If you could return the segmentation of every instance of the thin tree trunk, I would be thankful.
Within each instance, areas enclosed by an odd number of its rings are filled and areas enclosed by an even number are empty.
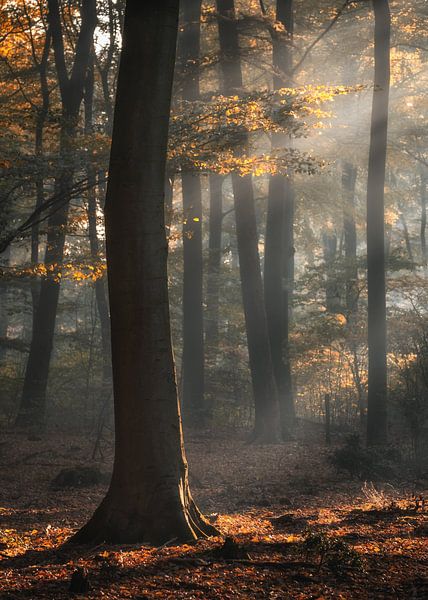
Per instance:
[[[280,401],[282,436],[287,437],[291,436],[295,425],[295,416],[294,391],[295,383],[292,376],[290,352],[290,342],[289,335],[293,312],[292,308],[293,302],[295,271],[294,223],[295,203],[295,197],[292,174],[285,181],[284,215],[283,264],[283,317],[282,352],[284,368],[283,375],[283,396]]]
[[[279,401],[280,412],[281,434],[284,439],[290,436],[291,431],[294,427],[295,415],[290,359],[289,334],[294,273],[294,196],[291,175],[286,179],[281,175],[272,175],[269,180],[267,219],[266,224],[264,265],[264,295],[272,359]],[[273,52],[274,84],[275,89],[289,85],[292,66],[291,44],[294,24],[293,13],[293,0],[277,0],[276,9],[276,19],[283,24],[287,33],[287,39],[284,41],[284,33],[279,34],[275,30],[271,31]],[[287,143],[283,135],[272,134],[272,147],[277,148]]]
[[[340,312],[341,308],[340,296],[337,276],[335,267],[337,255],[337,236],[334,230],[330,228],[325,228],[322,235],[323,250],[326,275],[325,291],[326,295],[326,310],[331,313],[336,313]]]
[[[111,366],[110,325],[108,302],[106,296],[104,277],[96,278],[94,283],[97,308],[100,322],[102,357],[102,371],[101,400],[103,406],[106,402],[110,395],[112,379]],[[97,180],[96,171],[95,167],[88,162],[86,169],[88,184],[88,206],[87,210],[88,218],[88,232],[90,247],[91,258],[96,263],[100,261],[100,252],[97,228],[97,200],[96,196]],[[93,105],[94,83],[94,48],[92,50],[86,79],[84,97],[85,121],[85,135],[90,136],[93,132]]]
[[[203,320],[203,264],[202,241],[202,198],[201,181],[199,173],[183,172],[182,176],[183,218],[183,318],[182,393],[183,416],[185,423],[201,426],[205,419],[204,392],[204,343]],[[183,90],[182,95],[184,100],[195,101],[199,99],[199,73],[201,0],[182,0],[182,23],[178,49],[184,72]]]
[[[220,289],[220,280],[222,249],[222,225],[223,221],[222,206],[222,189],[224,177],[216,174],[211,174],[209,178],[210,197],[209,218],[209,243],[208,254],[207,277],[206,310],[205,341],[207,349],[214,355],[218,349],[219,337],[219,311]]]
[[[199,174],[182,173],[182,182],[184,219],[183,227],[183,359],[182,399],[183,407],[183,415],[185,423],[202,426],[205,418],[204,395],[204,347],[203,324],[203,281],[202,234],[202,209],[201,184]]]
[[[100,77],[101,87],[103,97],[105,114],[106,116],[106,131],[110,136],[112,132],[113,122],[113,105],[110,90],[110,73],[116,49],[116,44],[117,30],[120,30],[120,27],[115,26],[115,12],[113,2],[113,0],[108,0],[107,6],[108,10],[108,18],[109,42],[104,63],[102,65],[96,57],[95,58]]]
[[[375,23],[374,43],[375,63],[373,102],[371,124],[367,193],[367,256],[368,300],[368,400],[367,441],[369,445],[386,443],[387,438],[387,366],[386,355],[387,351],[385,261],[384,192],[387,143],[388,115],[390,76],[390,13],[388,0],[373,0]]]
[[[349,323],[357,311],[358,307],[358,277],[357,254],[357,234],[355,218],[355,192],[358,169],[348,161],[343,164],[342,179],[342,184],[344,200],[343,219],[344,242],[345,258],[345,293],[347,317]]]
[[[427,178],[425,174],[421,172],[420,189],[421,217],[420,234],[420,243],[421,249],[422,263],[425,267],[428,262],[426,239],[427,213]]]
[[[398,206],[400,213],[400,217],[401,223],[403,227],[403,234],[407,253],[409,260],[411,264],[410,266],[410,270],[413,270],[414,266],[414,259],[413,252],[411,244],[410,236],[404,212],[404,208],[401,202],[399,200]]]
[[[367,401],[364,386],[362,382],[361,377],[360,366],[358,361],[357,344],[352,340],[350,345],[351,349],[352,357],[352,366],[354,381],[357,389],[358,399],[358,403],[360,423],[360,427],[363,432],[366,426],[367,406]]]
[[[167,172],[165,178],[165,219],[166,223],[165,224],[166,228],[167,238],[169,238],[171,230],[171,226],[173,217],[173,205],[174,183],[174,173]]]
[[[48,60],[51,44],[51,36],[49,28],[46,33],[43,51],[40,63],[36,64],[39,75],[42,103],[38,110],[36,121],[35,140],[35,153],[38,164],[38,168],[36,176],[36,210],[43,204],[44,199],[43,154],[43,139],[44,129],[49,110],[50,100],[50,93],[48,84],[47,73]],[[39,261],[39,223],[34,223],[31,228],[31,265],[36,266]],[[32,277],[31,285],[33,326],[36,316],[40,287],[40,283],[36,277]]]
[[[167,272],[167,242],[165,233],[164,194],[168,127],[178,20],[178,0],[160,0],[155,4],[128,0],[125,13],[124,41],[119,71],[105,216],[111,323],[116,435],[113,475],[107,495],[88,523],[73,538],[74,542],[150,543],[161,544],[169,540],[185,541],[216,532],[201,516],[191,497],[184,451],[171,342]]]
[[[0,277],[0,349],[0,359],[2,359],[5,352],[7,343],[8,317],[7,307],[8,303],[8,289],[7,278]],[[9,266],[11,250],[10,244],[8,245],[4,252],[0,254],[0,267],[4,268]]]
[[[272,362],[263,290],[258,247],[258,235],[252,181],[251,175],[241,177],[236,173],[232,173],[232,181],[241,282],[248,346],[250,366],[255,407],[255,425],[253,439],[260,441],[272,441],[278,438],[278,402]],[[242,88],[242,77],[239,56],[239,44],[237,24],[233,0],[217,0],[220,49],[224,92],[229,94]],[[242,137],[242,143],[235,154],[243,153],[248,146],[248,137],[245,133]]]
[[[58,270],[63,260],[69,205],[69,199],[73,181],[73,169],[69,162],[74,149],[80,106],[83,96],[86,73],[96,20],[95,0],[83,0],[81,8],[82,19],[80,32],[76,47],[75,60],[70,77],[67,72],[60,14],[58,0],[48,0],[48,17],[62,102],[62,115],[60,129],[60,155],[63,168],[56,182],[57,195],[65,202],[48,218],[45,264],[54,270]],[[46,396],[60,286],[60,276],[54,272],[50,272],[41,283],[37,311],[35,317],[29,355],[25,375],[20,407],[16,420],[17,427],[41,427],[45,422]]]

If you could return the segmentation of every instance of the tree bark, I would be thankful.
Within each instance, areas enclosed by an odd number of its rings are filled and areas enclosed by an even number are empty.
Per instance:
[[[201,426],[205,419],[204,392],[204,342],[203,319],[203,264],[202,241],[202,198],[201,181],[199,173],[183,172],[181,177],[182,181],[183,215],[183,344],[182,367],[182,395],[183,417],[185,423]],[[198,65],[200,53],[200,24],[201,0],[182,0],[182,23],[178,49],[184,72],[182,96],[184,100],[192,102],[199,99],[199,69]]]
[[[37,111],[35,135],[35,154],[38,161],[38,167],[35,184],[36,188],[36,210],[44,203],[44,190],[43,161],[44,129],[49,111],[50,99],[50,94],[47,75],[48,60],[51,46],[51,34],[49,28],[46,32],[43,50],[40,62],[36,62],[36,66],[39,74],[40,88],[42,102]],[[39,223],[34,223],[31,228],[31,265],[36,266],[39,261]],[[40,288],[40,282],[33,276],[31,283],[32,309],[33,325],[36,318]]]
[[[404,212],[404,207],[401,201],[399,199],[398,203],[398,207],[400,214],[400,219],[403,229],[403,234],[407,253],[410,264],[410,270],[414,270],[414,258],[411,241],[408,227],[406,218]]]
[[[325,294],[326,292],[326,311],[332,313],[337,313],[341,311],[341,302],[338,281],[335,267],[337,254],[337,236],[335,231],[330,228],[326,227],[322,234],[322,238],[324,261],[326,273]]]
[[[425,267],[428,261],[426,238],[427,214],[427,178],[425,174],[421,172],[420,185],[420,193],[421,213],[420,236],[420,243],[421,249],[422,263]]]
[[[102,372],[101,399],[102,405],[105,405],[110,395],[112,379],[111,366],[110,323],[108,302],[107,300],[104,279],[105,278],[101,277],[96,279],[94,283],[96,303],[100,322],[102,358]],[[86,169],[88,184],[88,205],[87,209],[88,221],[88,234],[90,246],[91,259],[96,263],[101,260],[97,227],[97,176],[95,167],[88,161]],[[94,84],[94,48],[92,50],[86,79],[84,97],[85,123],[85,135],[90,136],[93,132],[93,106]]]
[[[211,174],[209,178],[210,195],[209,216],[209,243],[208,254],[207,277],[206,310],[205,341],[207,349],[214,355],[218,349],[219,337],[219,316],[220,282],[221,263],[222,253],[222,225],[223,221],[222,206],[222,188],[224,179],[223,175]]]
[[[281,175],[272,175],[269,180],[267,217],[265,239],[264,270],[264,295],[272,360],[279,400],[281,433],[284,439],[289,437],[294,427],[295,415],[290,357],[289,337],[290,313],[294,275],[294,242],[293,238],[294,220],[294,198],[291,175],[287,178]],[[274,89],[289,85],[292,65],[291,44],[294,24],[293,13],[293,0],[277,0],[276,9],[276,19],[284,25],[288,39],[284,39],[284,33],[271,32],[272,42],[272,56],[274,71]],[[287,143],[283,135],[272,134],[272,147],[277,148]]]
[[[387,362],[386,358],[387,348],[385,264],[384,190],[387,143],[388,115],[390,76],[390,13],[388,0],[373,0],[375,23],[374,44],[375,64],[374,85],[370,140],[367,193],[367,271],[368,285],[368,400],[367,441],[369,445],[386,443],[387,438]]]
[[[149,543],[160,544],[172,539],[184,541],[215,532],[199,513],[190,494],[183,443],[171,342],[167,273],[167,242],[165,232],[164,193],[168,127],[178,21],[178,0],[163,0],[147,4],[137,0],[127,0],[122,53],[119,71],[105,216],[111,324],[116,436],[113,475],[107,495],[90,520],[73,538],[73,542]]]
[[[0,360],[2,359],[7,347],[6,342],[7,344],[8,316],[7,308],[8,302],[8,289],[7,278],[0,278],[0,340],[4,340],[0,344]],[[4,252],[0,254],[0,267],[9,267],[11,248],[9,244]]]
[[[62,170],[56,182],[57,195],[62,199],[61,206],[48,218],[45,264],[57,270],[63,260],[70,192],[73,180],[73,171],[71,160],[77,129],[80,106],[83,96],[86,73],[96,21],[96,13],[95,0],[83,0],[81,7],[81,26],[75,52],[75,58],[70,77],[67,72],[60,14],[58,0],[48,0],[48,21],[51,34],[62,104],[62,113],[60,129],[60,154],[62,165]],[[50,360],[52,351],[56,316],[60,287],[60,277],[51,271],[41,283],[37,311],[35,317],[29,355],[25,375],[21,403],[16,421],[17,427],[41,427],[45,422],[46,399]]]
[[[250,174],[242,177],[236,173],[232,173],[232,181],[242,293],[248,345],[249,357],[255,408],[255,423],[253,438],[258,441],[275,441],[278,437],[278,401],[272,361],[264,299],[258,247],[258,235],[252,181]],[[233,0],[217,0],[218,19],[222,71],[224,92],[229,93],[242,88],[242,76],[239,57],[239,40]],[[242,154],[248,146],[248,136],[243,133],[241,146],[235,151],[237,155]]]
[[[357,311],[358,305],[358,278],[357,255],[357,234],[355,218],[355,189],[358,170],[355,166],[348,162],[344,162],[342,174],[342,186],[344,199],[343,220],[345,260],[345,297],[348,323]]]

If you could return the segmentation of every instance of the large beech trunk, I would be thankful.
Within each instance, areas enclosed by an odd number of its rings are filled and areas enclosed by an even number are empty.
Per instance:
[[[63,168],[56,182],[56,190],[61,202],[60,207],[49,216],[45,260],[45,265],[56,270],[63,261],[70,195],[73,182],[73,171],[70,158],[74,150],[74,142],[77,132],[80,105],[82,100],[91,44],[96,23],[96,13],[95,0],[83,0],[81,7],[81,28],[76,47],[74,64],[70,76],[67,71],[59,5],[58,0],[48,0],[48,17],[62,102],[62,113],[60,131],[60,152]],[[20,406],[16,421],[18,427],[39,427],[43,425],[45,418],[47,388],[50,362],[52,351],[56,317],[60,287],[60,278],[50,271],[47,276],[41,283],[37,307],[34,317],[33,331]]]
[[[371,125],[367,194],[367,249],[368,305],[368,397],[367,440],[368,444],[381,444],[386,442],[387,436],[387,363],[386,356],[387,350],[386,311],[385,260],[384,190],[387,144],[388,114],[390,78],[390,13],[388,0],[373,0],[375,20],[375,38],[374,42],[375,64],[374,86]]]
[[[183,342],[182,375],[182,394],[183,416],[185,423],[199,425],[203,424],[205,416],[204,401],[204,343],[203,320],[203,264],[202,241],[202,195],[200,174],[185,172],[182,175],[183,218]],[[194,101],[199,99],[199,67],[201,0],[182,0],[182,17],[180,38],[178,47],[184,73],[182,96],[184,100]]]
[[[255,407],[255,424],[253,438],[257,441],[277,441],[279,428],[277,391],[274,376],[265,307],[258,244],[258,236],[252,179],[249,175],[242,177],[232,172],[232,181],[242,294],[248,345],[249,358]],[[235,13],[234,0],[217,0],[219,34],[223,83],[223,92],[229,94],[242,88],[242,76],[239,57],[239,44],[237,24]],[[248,146],[248,136],[243,133],[241,146],[235,150],[236,155],[244,153]]]
[[[113,475],[107,495],[91,519],[74,537],[72,541],[95,543],[101,541],[120,543],[145,542],[158,544],[174,539],[184,541],[215,532],[198,511],[190,495],[183,443],[171,342],[167,274],[167,242],[165,233],[164,194],[168,126],[178,21],[178,0],[160,0],[155,4],[129,0],[126,6],[123,48],[119,71],[105,216],[111,325],[116,436]]]

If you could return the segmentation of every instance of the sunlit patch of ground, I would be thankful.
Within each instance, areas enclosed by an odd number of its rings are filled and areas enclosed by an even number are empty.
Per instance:
[[[71,576],[80,566],[86,569],[91,590],[79,597],[115,599],[250,599],[254,598],[306,600],[313,599],[428,599],[428,508],[415,501],[404,486],[394,486],[393,492],[366,492],[361,483],[344,481],[328,465],[325,459],[327,451],[322,445],[292,443],[260,447],[249,446],[243,441],[201,437],[192,439],[187,443],[193,492],[199,504],[221,531],[222,537],[177,547],[173,545],[157,548],[139,545],[116,547],[102,545],[95,548],[63,548],[62,544],[89,516],[104,494],[106,484],[80,489],[52,489],[51,482],[62,468],[93,463],[106,473],[110,470],[111,453],[109,447],[104,448],[104,460],[90,461],[93,444],[90,439],[69,436],[53,437],[32,441],[20,436],[5,433],[1,450],[2,485],[0,491],[0,599],[67,599]],[[310,551],[306,541],[308,533],[321,534],[320,540],[342,540],[345,548],[362,559],[358,566],[330,563],[317,552]],[[226,537],[232,537],[241,552],[235,559],[224,557],[220,551]]]

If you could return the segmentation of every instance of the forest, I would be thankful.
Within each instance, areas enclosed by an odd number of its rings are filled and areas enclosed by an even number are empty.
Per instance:
[[[427,240],[428,166],[428,0],[0,0],[0,599],[8,600],[73,598],[330,600],[427,599],[428,595],[428,263]]]

